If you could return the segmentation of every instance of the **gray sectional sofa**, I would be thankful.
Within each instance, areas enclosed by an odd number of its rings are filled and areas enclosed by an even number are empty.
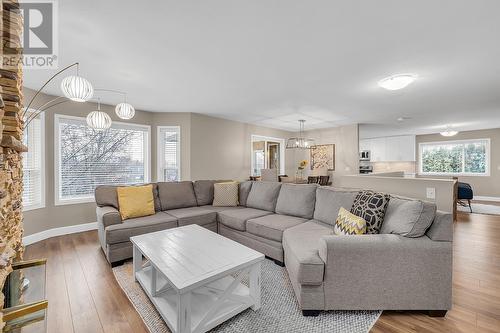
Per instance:
[[[214,180],[202,180],[192,182],[162,183],[153,184],[156,215],[122,221],[119,214],[116,186],[101,186],[96,189],[96,196],[99,240],[106,257],[112,265],[132,257],[131,236],[195,223],[261,252],[279,264],[285,265],[299,304],[305,315],[315,315],[321,310],[431,310],[430,314],[442,316],[451,308],[452,272],[452,245],[453,223],[451,214],[437,211],[434,204],[406,198],[391,197],[380,235],[339,236],[333,235],[333,225],[341,206],[349,210],[358,191],[336,189],[314,185],[299,185],[268,182],[240,182],[238,207],[212,207]]]

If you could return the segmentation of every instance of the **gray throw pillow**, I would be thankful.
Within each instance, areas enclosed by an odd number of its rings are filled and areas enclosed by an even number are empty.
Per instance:
[[[353,206],[351,208],[351,213],[361,217],[367,221],[367,227],[366,234],[378,234],[384,219],[388,203],[390,199],[390,195],[382,193],[378,193],[370,190],[362,190],[364,191],[359,191],[354,200]]]
[[[414,199],[396,197],[391,196],[387,209],[383,224],[380,230],[380,234],[396,234],[407,237],[419,237],[423,236],[435,218],[436,210],[436,204]]]

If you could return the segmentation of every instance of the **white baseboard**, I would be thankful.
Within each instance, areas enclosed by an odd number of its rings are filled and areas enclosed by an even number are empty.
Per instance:
[[[75,225],[56,228],[45,230],[41,232],[30,235],[23,237],[22,241],[25,246],[53,237],[81,232],[98,229],[97,222],[93,222],[91,223],[87,223]]]
[[[474,199],[472,200],[485,201],[500,202],[500,197],[481,196],[474,196]]]

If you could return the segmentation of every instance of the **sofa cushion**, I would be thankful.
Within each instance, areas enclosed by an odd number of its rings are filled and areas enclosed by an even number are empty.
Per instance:
[[[130,237],[171,228],[177,227],[177,218],[163,212],[159,212],[154,215],[130,219],[123,221],[123,223],[110,225],[105,229],[106,241],[107,244],[112,244],[129,241]]]
[[[198,206],[200,206],[212,204],[213,198],[214,189],[213,186],[215,182],[214,180],[197,180],[193,182],[193,186]]]
[[[100,185],[102,186],[97,186],[95,190],[95,199],[97,206],[102,207],[107,206],[111,206],[117,209],[119,209],[118,199],[116,190],[117,186],[111,185]]]
[[[276,241],[281,242],[282,240],[283,231],[299,224],[304,223],[307,219],[291,216],[277,214],[274,214],[247,220],[246,226],[247,232],[258,236]]]
[[[246,206],[252,208],[264,210],[271,212],[274,212],[281,185],[281,183],[275,182],[269,182],[259,181],[253,183],[249,194],[247,199]]]
[[[242,209],[246,207],[241,206],[235,206],[237,207],[231,206],[218,206],[208,205],[200,206],[200,208],[201,208],[216,212],[220,212],[229,210]]]
[[[319,285],[323,283],[324,269],[324,261],[320,258],[319,253],[320,240],[322,236],[333,234],[333,228],[328,224],[313,220],[306,222],[285,230],[283,234],[283,246],[285,254],[285,263],[291,279],[296,279],[297,282],[304,285]]]
[[[390,199],[390,195],[369,190],[361,190],[356,196],[350,211],[354,214],[361,217],[366,221],[367,225],[366,234],[378,234],[381,226],[384,220],[386,210]]]
[[[183,226],[193,224],[204,225],[216,222],[217,213],[214,211],[208,210],[201,207],[191,207],[187,208],[183,208],[171,210],[164,212],[175,217],[178,221],[178,226]]]
[[[252,181],[244,181],[246,182],[241,182],[239,185],[239,205],[244,206],[246,206],[247,202],[247,199],[253,183]]]
[[[115,207],[113,208],[119,209],[119,205],[118,201],[117,190],[118,185],[102,185],[95,188],[95,199],[97,206],[101,207],[108,206]],[[161,204],[159,199],[158,190],[158,185],[155,183],[150,183],[153,187],[153,191],[154,203],[155,211],[157,212],[161,211]]]
[[[350,191],[336,190],[332,188],[318,187],[316,191],[316,197],[314,215],[314,219],[329,224],[333,226],[337,218],[340,207],[350,210],[358,191]]]
[[[213,201],[214,197],[214,184],[221,182],[227,182],[230,180],[198,180],[193,182],[193,186],[198,206],[211,205]]]
[[[233,206],[235,207],[238,206],[238,200],[239,186],[237,182],[225,182],[221,183],[214,183],[214,195],[213,206],[220,206],[224,207]]]
[[[407,237],[419,237],[423,236],[433,221],[436,213],[436,204],[414,199],[391,196],[386,212],[384,220],[379,233],[386,234],[396,234]]]
[[[197,206],[196,198],[193,187],[193,183],[189,181],[183,181],[181,182],[162,182],[158,183],[158,189],[162,210],[164,211],[172,209],[191,207]]]
[[[279,194],[276,206],[276,213],[300,217],[308,219],[311,219],[313,216],[315,204],[316,190],[318,186],[313,184],[309,185],[282,184]]]
[[[246,231],[246,224],[247,220],[271,214],[270,212],[262,210],[250,208],[245,208],[241,209],[227,210],[218,213],[218,221],[224,225],[233,229],[242,231]]]

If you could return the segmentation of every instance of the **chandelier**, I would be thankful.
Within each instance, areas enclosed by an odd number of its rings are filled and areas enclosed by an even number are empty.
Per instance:
[[[299,120],[299,133],[298,137],[293,137],[288,139],[287,141],[286,148],[289,149],[310,149],[313,145],[314,147],[315,143],[314,139],[306,138],[305,139],[304,132],[304,126],[305,120]]]

